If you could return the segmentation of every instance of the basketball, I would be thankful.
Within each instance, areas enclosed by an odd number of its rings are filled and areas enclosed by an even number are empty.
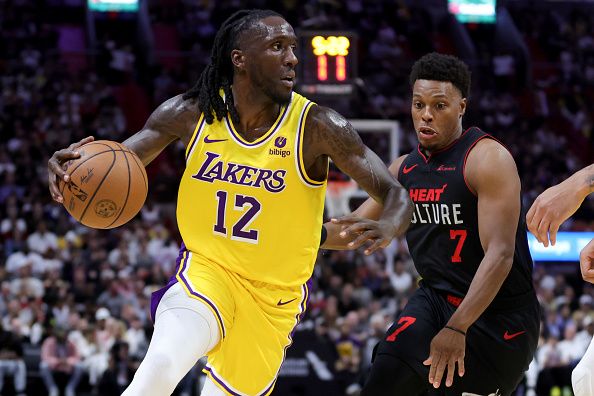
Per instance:
[[[113,141],[99,140],[85,144],[79,148],[80,158],[65,163],[65,170],[70,176],[70,180],[67,184],[60,180],[59,187],[64,199],[63,204],[72,217],[86,226],[99,229],[109,229],[125,224],[139,212],[145,201],[148,190],[148,182],[145,168],[137,155],[121,144]]]

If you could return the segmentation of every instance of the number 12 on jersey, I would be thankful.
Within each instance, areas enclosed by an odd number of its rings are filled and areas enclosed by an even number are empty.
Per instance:
[[[259,232],[254,229],[248,229],[249,225],[254,221],[259,214],[261,209],[261,204],[255,197],[237,194],[231,196],[234,198],[233,210],[245,212],[235,223],[232,227],[230,237],[232,240],[246,242],[256,244],[258,243]],[[214,233],[228,238],[226,223],[227,203],[229,195],[227,191],[220,190],[216,192],[217,206],[216,222],[213,228]]]

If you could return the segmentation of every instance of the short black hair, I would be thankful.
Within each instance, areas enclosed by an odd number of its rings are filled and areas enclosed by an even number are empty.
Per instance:
[[[434,52],[425,55],[415,62],[412,68],[409,79],[411,86],[414,85],[415,81],[420,79],[427,80],[451,82],[460,92],[463,98],[467,98],[469,93],[471,81],[471,73],[467,65],[457,57]]]
[[[275,11],[267,10],[252,9],[238,11],[232,15],[222,24],[215,37],[210,58],[210,62],[203,71],[195,85],[182,95],[184,100],[198,98],[200,111],[204,114],[205,119],[208,124],[212,124],[215,116],[219,121],[229,112],[234,123],[239,123],[239,116],[235,108],[231,88],[233,78],[234,68],[230,58],[231,51],[238,48],[238,41],[242,33],[252,28],[255,22],[271,16],[283,17]],[[224,101],[219,92],[222,88],[225,95]]]

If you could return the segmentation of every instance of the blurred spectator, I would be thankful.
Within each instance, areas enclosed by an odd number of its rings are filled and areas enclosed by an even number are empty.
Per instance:
[[[30,250],[39,254],[44,255],[50,250],[54,250],[55,251],[58,247],[58,242],[57,237],[52,231],[48,231],[46,222],[42,221],[36,225],[36,231],[29,235],[27,239],[27,244]]]
[[[14,252],[17,252],[25,247],[24,240],[27,233],[27,225],[24,219],[19,216],[18,208],[16,204],[10,204],[12,205],[7,205],[6,216],[0,223],[0,237],[4,242],[4,251],[7,256]]]
[[[580,359],[585,353],[591,341],[594,334],[594,319],[590,316],[585,316],[581,322],[582,330],[578,332],[575,338],[575,342],[577,350],[580,351],[578,359]]]
[[[161,215],[159,206],[156,205],[150,200],[145,203],[141,210],[142,219],[147,226],[152,227],[156,225],[159,221]]]
[[[352,311],[356,311],[360,307],[360,303],[355,299],[354,292],[355,289],[351,283],[346,283],[342,288],[338,306],[338,311],[341,316],[345,316]]]
[[[25,187],[21,186],[16,183],[16,177],[15,172],[7,172],[0,176],[3,181],[0,187],[0,204],[4,204],[7,199],[11,196],[13,196],[19,199],[23,198]]]
[[[28,260],[23,262],[22,262],[17,271],[18,274],[16,278],[11,281],[11,290],[13,295],[25,298],[31,298],[33,299],[43,297],[45,290],[42,281],[38,278],[33,276],[32,265],[34,264]]]
[[[38,253],[31,251],[27,245],[23,245],[21,249],[14,252],[10,254],[6,260],[6,271],[11,275],[15,274],[16,275],[22,267],[26,265],[30,265],[34,271],[38,275],[43,273],[43,260],[42,256]]]
[[[582,344],[576,339],[577,329],[577,325],[572,321],[566,325],[564,332],[564,339],[558,343],[557,348],[559,352],[560,356],[560,365],[575,365],[583,355],[585,351]]]
[[[356,329],[359,323],[359,319],[356,312],[349,312],[346,316],[338,321],[339,333],[338,337],[335,341],[336,349],[338,354],[338,358],[335,364],[335,368],[338,376],[338,381],[342,383],[341,387],[345,390],[357,377],[361,368],[361,358],[362,342],[356,332]]]
[[[577,324],[583,321],[587,318],[594,319],[594,312],[593,305],[594,299],[588,294],[582,294],[578,300],[579,305],[577,309],[572,313],[572,318]]]
[[[386,269],[391,285],[395,292],[397,296],[401,296],[405,294],[410,291],[413,284],[413,278],[410,273],[406,271],[405,263],[400,259],[394,260],[393,266],[386,264]]]
[[[15,391],[17,392],[17,396],[25,396],[26,380],[26,368],[23,356],[23,352],[22,343],[17,335],[4,329],[0,322],[0,392],[2,392],[5,377],[13,377]]]
[[[131,321],[130,326],[126,332],[124,339],[129,347],[129,352],[130,356],[135,358],[140,361],[144,356],[148,348],[148,341],[146,337],[145,330],[142,326],[142,322],[138,318],[134,317]]]
[[[107,307],[110,313],[118,317],[125,302],[125,299],[122,295],[120,287],[120,283],[117,279],[113,279],[109,284],[108,289],[100,294],[97,300],[97,302],[99,305]]]
[[[67,339],[67,333],[64,328],[54,327],[53,331],[54,335],[47,338],[42,344],[40,370],[42,378],[50,396],[58,396],[59,390],[55,380],[56,376],[65,377],[67,382],[65,390],[65,396],[73,396],[83,373],[80,361],[80,357],[75,344]]]
[[[129,348],[127,342],[116,342],[110,350],[109,363],[108,368],[103,374],[98,387],[99,391],[99,395],[106,396],[117,395],[121,394],[128,385],[129,385],[138,366],[138,363],[131,360],[129,354]]]
[[[362,361],[362,370],[365,371],[370,368],[373,356],[373,351],[378,342],[383,338],[391,323],[387,315],[381,312],[378,312],[371,316],[369,323],[370,327],[368,333],[364,338],[364,345]]]

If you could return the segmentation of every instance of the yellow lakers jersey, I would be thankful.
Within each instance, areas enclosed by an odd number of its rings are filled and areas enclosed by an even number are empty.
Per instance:
[[[320,240],[326,183],[312,180],[306,173],[303,161],[303,137],[305,120],[313,102],[294,92],[289,104],[282,107],[279,116],[269,131],[255,141],[248,142],[235,130],[229,116],[210,125],[201,116],[186,151],[186,168],[181,181],[178,195],[177,214],[178,225],[185,245],[188,250],[230,270],[245,278],[283,286],[295,286],[305,283],[311,276]]]

